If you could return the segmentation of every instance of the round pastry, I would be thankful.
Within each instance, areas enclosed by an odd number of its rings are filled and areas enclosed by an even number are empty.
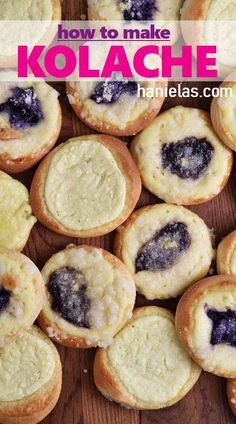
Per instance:
[[[217,135],[213,131],[208,114],[201,110],[177,106],[162,113],[155,119],[151,125],[134,138],[131,147],[131,152],[138,167],[145,187],[154,194],[168,203],[188,205],[206,202],[221,192],[228,179],[232,168],[233,158],[232,152],[225,146],[221,142]]]
[[[179,341],[175,330],[173,313],[165,309],[153,306],[139,308],[134,310],[133,316],[115,337],[111,345],[106,349],[98,349],[95,356],[94,373],[95,384],[104,396],[119,403],[124,407],[139,409],[158,409],[172,405],[179,401],[188,393],[199,378],[201,370],[189,357],[184,351]]]
[[[218,274],[231,274],[236,275],[236,230],[232,232],[223,239],[220,243],[217,250],[217,270]]]
[[[210,267],[214,252],[212,247],[210,231],[202,219],[192,212],[182,207],[173,205],[161,204],[156,205],[147,206],[135,211],[123,225],[119,227],[115,240],[114,251],[117,256],[123,261],[133,275],[137,290],[149,300],[175,297],[182,293],[189,285],[206,275]]]
[[[53,39],[57,30],[57,21],[61,21],[61,4],[60,0],[42,0],[38,1],[34,0],[6,0],[0,0],[0,42],[1,46],[0,59],[0,66],[4,68],[15,67],[17,66],[18,59],[17,54],[18,45],[26,45],[30,48],[36,45],[48,45]],[[24,21],[24,25],[22,25],[22,21]]]
[[[39,82],[32,79],[17,80],[15,72],[2,71],[0,74],[0,169],[7,172],[15,173],[23,171],[31,167],[43,157],[53,146],[56,142],[61,129],[62,118],[60,105],[58,99],[58,92],[43,81]]]
[[[0,385],[0,420],[2,424],[36,424],[40,422],[52,411],[58,400],[61,389],[62,371],[60,358],[56,348],[50,340],[38,327],[34,326],[14,341],[0,349],[0,372],[1,376]]]
[[[221,84],[220,88],[227,90],[232,90],[232,97],[227,91],[218,97],[214,97],[211,106],[211,118],[213,126],[216,132],[225,144],[230,148],[236,152],[236,132],[235,117],[234,113],[236,106],[236,73],[229,75],[229,77]]]
[[[164,101],[167,84],[167,80],[159,78],[155,79],[143,79],[133,70],[134,79],[126,79],[118,72],[113,72],[111,78],[101,80],[91,79],[79,79],[75,76],[73,81],[67,81],[67,93],[69,102],[77,115],[88,126],[102,133],[118,136],[125,136],[134,135],[150,124],[160,110]],[[91,56],[91,68],[96,69],[101,69],[108,54],[110,47],[110,43],[96,42],[96,50],[93,42],[90,47],[93,53]],[[126,54],[131,63],[133,57],[136,52],[135,43],[126,43]],[[152,69],[157,66],[157,62],[156,56],[149,54],[144,62],[148,69]]]
[[[28,239],[31,230],[37,219],[32,215],[32,211],[29,202],[29,194],[27,188],[20,182],[14,179],[0,170],[0,246],[15,250],[21,251],[24,247]]]
[[[104,250],[90,246],[69,246],[64,250],[59,252],[51,257],[44,266],[42,273],[45,282],[47,295],[45,303],[39,318],[39,323],[41,327],[52,339],[61,344],[69,347],[86,348],[97,346],[106,346],[110,344],[114,336],[131,316],[135,300],[135,287],[134,282],[127,268],[114,256]]]
[[[11,251],[0,247],[0,345],[2,346],[6,343],[11,341],[24,331],[29,329],[41,311],[44,302],[45,292],[44,283],[41,274],[38,269],[29,258],[20,253]]]
[[[169,1],[161,0],[123,0],[119,1],[113,0],[88,0],[88,17],[90,20],[107,21],[124,20],[129,21],[133,20],[138,21],[163,21],[170,20],[175,21],[180,19],[180,8],[184,0],[167,0]]]
[[[100,236],[113,230],[127,218],[135,207],[141,192],[141,183],[138,171],[126,146],[119,140],[109,136],[101,135],[89,135],[70,139],[53,150],[41,163],[37,170],[33,180],[30,194],[33,211],[40,222],[50,229],[58,233],[74,237],[85,237]]]
[[[227,396],[229,405],[234,415],[236,416],[236,379],[228,379],[227,382]]]
[[[200,281],[195,284],[188,289],[181,298],[177,307],[176,318],[176,329],[185,349],[190,355],[204,370],[223,377],[232,378],[236,378],[236,277],[231,275],[220,275],[207,278]]]
[[[181,20],[182,32],[186,44],[192,45],[195,56],[196,56],[196,47],[200,45],[209,45],[217,47],[216,62],[219,77],[225,77],[231,73],[236,66],[234,38],[231,34],[233,34],[234,30],[233,22],[231,27],[230,21],[234,21],[236,20],[236,0],[197,0],[185,0],[181,12]]]

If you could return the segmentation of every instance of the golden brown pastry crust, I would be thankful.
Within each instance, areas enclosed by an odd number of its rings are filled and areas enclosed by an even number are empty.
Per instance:
[[[99,132],[115,136],[130,136],[136,134],[148,126],[153,120],[159,112],[163,104],[165,97],[152,98],[152,106],[149,110],[144,113],[134,121],[127,124],[125,128],[119,128],[116,126],[107,123],[99,119],[93,115],[84,107],[82,102],[76,90],[72,86],[71,88],[70,82],[67,82],[67,96],[73,96],[74,101],[71,105],[74,111],[81,121],[87,125],[91,128]],[[163,92],[167,85],[167,81],[163,82],[157,82],[156,87],[162,88]]]
[[[44,188],[50,163],[53,156],[64,144],[60,145],[53,150],[49,154],[40,164],[34,176],[30,192],[31,205],[37,219],[48,228],[60,234],[61,234],[73,237],[97,237],[112,231],[128,218],[133,210],[141,194],[141,180],[136,166],[125,144],[116,138],[106,135],[90,135],[86,136],[82,136],[81,139],[86,140],[92,140],[101,143],[109,149],[114,157],[119,167],[126,177],[126,196],[125,207],[120,216],[111,222],[92,229],[77,231],[67,229],[63,225],[56,221],[49,211],[46,204],[44,194]],[[74,139],[70,139],[69,142]]]
[[[199,376],[201,371],[198,367],[194,366],[192,370],[191,375],[188,381],[175,398],[165,404],[157,405],[156,403],[145,408],[141,400],[139,405],[132,396],[125,389],[118,377],[114,373],[108,361],[106,349],[100,347],[96,352],[94,364],[94,378],[95,384],[100,392],[108,399],[119,403],[125,407],[135,409],[157,409],[167,407],[174,404],[183,398],[193,386],[196,382]],[[132,317],[127,324],[132,322],[139,318],[151,315],[161,315],[174,323],[174,315],[166,309],[154,306],[147,306],[134,309]]]
[[[236,245],[236,230],[234,230],[234,231],[227,235],[220,243],[217,249],[217,273],[220,274],[232,274],[231,270],[230,269],[230,263],[231,255],[233,250]]]
[[[195,0],[185,0],[183,8],[181,14],[181,19],[183,20],[190,21],[201,20],[205,20],[207,11],[209,5],[211,0],[200,0],[196,2]]]
[[[226,389],[228,401],[230,407],[234,415],[236,416],[236,379],[228,379],[227,382],[227,389]]]
[[[212,124],[214,129],[218,135],[224,143],[227,146],[233,150],[236,151],[236,141],[232,134],[229,130],[225,124],[223,118],[222,120],[222,115],[220,107],[218,102],[219,98],[218,97],[214,97],[211,104],[211,112],[210,110]],[[235,81],[236,73],[232,73],[220,86],[221,90],[223,88],[231,88],[235,85]]]
[[[192,358],[197,364],[207,371],[204,367],[202,360],[193,349],[190,345],[188,339],[189,335],[193,328],[193,320],[194,322],[193,313],[194,309],[199,299],[209,290],[213,291],[214,289],[225,288],[223,287],[230,288],[235,291],[236,285],[236,277],[231,275],[220,275],[216,276],[210,277],[201,280],[191,286],[184,294],[181,298],[177,306],[175,321],[176,330],[185,350]],[[215,374],[227,378],[236,378],[236,372],[228,374],[227,372],[224,374],[214,366],[214,370],[210,370]]]
[[[58,100],[58,118],[57,127],[55,132],[47,144],[48,145],[44,145],[42,149],[38,151],[36,155],[27,156],[12,160],[8,155],[0,155],[0,169],[8,173],[19,173],[24,171],[34,166],[38,162],[52,149],[56,142],[60,133],[62,124],[62,114],[60,104]]]
[[[31,395],[22,400],[7,402],[0,402],[0,422],[3,424],[36,424],[42,421],[52,410],[55,406],[59,398],[61,390],[62,380],[62,370],[60,358],[56,348],[54,349],[55,365],[55,369],[52,378],[41,388]],[[36,334],[48,343],[51,343],[47,336],[37,327],[33,326],[29,331]]]
[[[97,343],[92,344],[87,342],[85,338],[76,336],[69,335],[57,326],[55,322],[48,319],[42,311],[38,317],[37,321],[42,330],[54,341],[64,346],[72,348],[81,348],[85,349],[97,346]],[[100,248],[99,250],[101,251],[104,258],[108,261],[115,267],[122,267],[123,270],[128,272],[128,271],[124,264],[117,258],[106,250]],[[82,248],[89,252],[93,250],[94,246],[84,245],[80,245],[79,248]],[[69,245],[63,250],[67,251],[76,247],[73,245]],[[126,321],[125,319],[120,326],[121,329],[125,325]]]
[[[16,56],[8,56],[10,57],[0,55],[0,68],[13,68],[17,66],[18,61],[18,57]],[[62,17],[61,2],[60,0],[51,0],[51,1],[53,5],[53,13],[52,20],[56,21],[60,21]],[[38,45],[49,45],[52,41],[54,37],[49,30],[48,33],[45,34],[42,39],[37,42]],[[20,172],[22,171],[17,171]]]

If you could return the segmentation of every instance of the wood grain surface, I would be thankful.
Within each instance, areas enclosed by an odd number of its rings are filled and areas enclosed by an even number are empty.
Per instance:
[[[183,400],[172,407],[157,411],[137,411],[127,410],[106,400],[96,389],[93,382],[93,366],[94,350],[74,350],[57,346],[63,363],[63,385],[60,400],[53,412],[42,423],[47,424],[176,424],[183,424],[191,422],[191,424],[230,424],[236,422],[227,404],[225,380],[203,372],[197,384]],[[215,229],[217,243],[226,235],[236,227],[236,193],[235,172],[233,171],[229,182],[221,194],[212,201],[205,204],[190,208],[205,220],[208,226]],[[28,256],[41,268],[49,257],[54,253],[62,249],[69,243],[80,244],[82,240],[69,238],[55,234],[37,223],[33,229],[24,252]],[[59,83],[54,85],[60,93],[60,100],[63,112],[63,127],[58,142],[59,143],[72,136],[88,134],[93,132],[79,121],[69,105],[66,96],[64,83]],[[86,0],[62,0],[63,14],[63,20],[82,20],[86,14]],[[187,106],[202,108],[209,111],[210,102],[203,98],[193,99],[178,99],[166,99],[163,110],[179,104]],[[113,234],[99,238],[83,239],[83,243],[87,243],[96,246],[100,246],[112,252]],[[141,296],[137,296],[137,306],[150,304],[166,306],[174,310],[177,300],[148,302]],[[156,198],[144,190],[138,206],[158,202]],[[29,187],[35,168],[16,176]],[[199,83],[198,87],[203,87],[203,83]]]

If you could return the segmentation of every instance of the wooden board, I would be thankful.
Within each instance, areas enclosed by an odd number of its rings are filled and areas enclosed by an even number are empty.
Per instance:
[[[63,385],[60,400],[53,412],[42,423],[47,424],[164,424],[174,424],[178,423],[205,424],[214,423],[219,424],[230,424],[236,422],[227,404],[225,389],[225,380],[204,372],[192,391],[180,402],[174,406],[163,410],[155,411],[134,411],[124,409],[104,399],[96,389],[93,382],[93,366],[94,350],[77,350],[69,349],[58,346],[63,364]],[[212,201],[207,204],[189,208],[202,217],[209,226],[215,228],[217,244],[226,234],[236,228],[236,187],[235,176],[233,171],[230,181],[222,193]],[[54,253],[65,247],[69,243],[81,244],[81,239],[73,239],[55,234],[37,223],[32,232],[24,252],[28,256],[41,268],[49,257]],[[93,132],[79,121],[70,107],[66,97],[64,84],[60,83],[54,85],[60,93],[60,100],[63,111],[63,127],[58,143],[64,141],[71,136],[88,134]],[[62,0],[63,20],[80,20],[86,13],[86,0]],[[202,108],[209,111],[210,102],[203,98],[193,99],[178,99],[166,99],[163,110],[176,105],[182,105]],[[83,242],[112,251],[113,233],[104,237],[98,238],[84,239]],[[137,296],[137,306],[150,304],[166,306],[174,310],[177,300],[148,302],[141,296]],[[144,190],[138,206],[158,202],[156,198]],[[35,170],[34,168],[29,171],[16,176],[29,187]],[[203,87],[203,83],[199,83],[198,87]]]

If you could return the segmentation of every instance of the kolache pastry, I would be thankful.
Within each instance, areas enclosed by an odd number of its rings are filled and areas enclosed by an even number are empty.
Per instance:
[[[228,91],[223,92],[221,96],[213,98],[211,106],[211,118],[213,126],[216,132],[224,143],[226,145],[233,150],[236,151],[236,134],[235,117],[234,113],[236,106],[236,73],[232,73],[221,85],[219,89]],[[232,94],[230,96],[228,90],[232,90]]]
[[[27,45],[29,49],[36,45],[49,45],[53,39],[57,31],[57,21],[61,21],[61,4],[60,0],[42,0],[38,1],[34,0],[6,0],[0,0],[0,25],[1,29],[0,38],[1,45],[0,60],[0,66],[3,68],[17,67],[18,58],[17,53],[18,45]],[[21,24],[23,20],[25,24]]]
[[[186,205],[191,205],[206,202],[219,194],[227,182],[232,168],[233,158],[232,151],[225,146],[214,131],[207,113],[197,109],[177,106],[162,113],[153,121],[151,125],[135,137],[131,146],[131,152],[140,172],[143,183],[146,188],[165,202]]]
[[[0,349],[0,372],[1,376],[0,383],[0,420],[2,424],[36,424],[42,421],[51,411],[57,403],[61,389],[62,371],[60,358],[56,348],[47,336],[37,327],[34,326],[14,341]]]
[[[113,73],[112,77],[107,79],[99,80],[92,79],[88,80],[76,80],[67,82],[67,93],[70,104],[77,115],[86,125],[100,132],[116,136],[125,136],[134,135],[150,124],[159,112],[164,101],[164,93],[167,85],[167,81],[163,79],[153,80],[139,80],[137,76],[132,79],[125,79],[118,74]],[[97,68],[101,65],[107,46],[103,42],[101,48],[97,48],[92,57],[92,66]],[[158,95],[147,96],[139,95],[139,89],[145,92],[151,91],[153,93],[158,89]]]
[[[178,339],[174,324],[174,315],[166,309],[153,306],[149,306],[135,309],[132,317],[115,337],[111,345],[106,349],[98,349],[95,356],[94,371],[95,384],[102,394],[110,400],[115,401],[128,408],[141,409],[158,409],[172,405],[179,401],[188,393],[199,378],[201,370],[184,351]]]
[[[214,254],[212,246],[210,231],[202,219],[192,212],[180,206],[164,204],[147,206],[135,211],[123,225],[118,228],[114,246],[114,252],[125,264],[129,269],[133,276],[138,292],[142,294],[149,300],[175,297],[181,294],[190,285],[207,274],[211,264]]]
[[[11,341],[25,331],[29,329],[41,311],[44,302],[45,294],[45,289],[43,280],[40,272],[36,266],[29,258],[18,252],[16,252],[0,247],[0,347]]]
[[[53,340],[65,346],[81,348],[88,348],[98,346],[106,346],[110,344],[114,336],[132,315],[135,299],[135,287],[133,279],[127,268],[116,257],[102,249],[89,246],[69,246],[64,250],[58,252],[49,259],[42,270],[47,295],[43,308],[38,320],[40,326]]]
[[[180,10],[183,0],[167,0],[169,1],[161,0],[122,0],[117,2],[116,0],[88,0],[88,16],[90,20],[98,20],[102,21],[106,20],[111,21],[119,20],[132,21],[157,21],[170,20],[175,21],[180,19]]]
[[[130,215],[138,200],[141,190],[141,182],[137,168],[126,146],[119,140],[109,136],[101,135],[89,135],[70,139],[53,150],[40,164],[33,179],[30,196],[34,213],[41,223],[50,229],[58,233],[74,237],[86,237],[99,236],[115,229]]]
[[[29,202],[29,194],[27,188],[20,182],[1,171],[0,172],[0,246],[15,250],[21,251],[24,247],[28,239],[31,230],[37,219],[32,215],[32,211]]]
[[[218,274],[231,274],[236,275],[236,230],[235,230],[229,234],[220,242],[218,247],[217,250],[217,270]]]
[[[31,167],[43,157],[46,155],[56,142],[61,129],[62,118],[60,105],[58,99],[58,92],[43,81],[35,81],[29,77],[21,80],[17,79],[16,74],[9,71],[2,71],[0,74],[0,169],[10,173],[17,173],[25,170]]]
[[[231,275],[220,275],[204,279],[196,283],[187,290],[181,298],[177,307],[176,318],[176,328],[180,339],[185,349],[198,365],[207,371],[222,377],[231,378],[236,378],[236,277]]]
[[[229,405],[234,415],[236,416],[236,379],[232,379],[232,378],[227,380],[227,396]]]
[[[185,0],[181,12],[182,35],[183,33],[185,43],[193,46],[194,53],[196,56],[196,47],[200,45],[212,45],[217,47],[216,62],[216,67],[213,68],[218,70],[218,76],[225,77],[233,71],[236,65],[235,56],[235,52],[232,39],[229,35],[229,29],[231,25],[229,21],[234,21],[236,18],[236,0],[200,0],[196,2],[195,0]],[[233,31],[233,23],[232,25],[232,33]]]

